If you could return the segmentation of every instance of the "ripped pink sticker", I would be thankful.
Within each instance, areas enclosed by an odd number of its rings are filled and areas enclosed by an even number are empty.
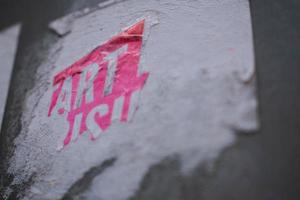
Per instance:
[[[131,118],[136,109],[136,100],[148,77],[149,73],[144,73],[140,74],[138,69],[142,45],[142,40],[144,28],[144,20],[142,20],[97,48],[55,76],[53,83],[54,90],[49,108],[48,115],[58,114],[66,117],[69,125],[69,129],[63,142],[64,146],[68,145],[72,140],[76,140],[78,136],[88,131],[92,140],[96,138],[110,126],[114,120],[126,122]]]

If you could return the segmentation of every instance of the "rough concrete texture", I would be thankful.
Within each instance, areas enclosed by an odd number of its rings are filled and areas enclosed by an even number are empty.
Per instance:
[[[18,39],[20,30],[20,24],[17,24],[4,30],[0,32],[0,58],[1,62],[0,85],[0,124],[1,126],[5,105],[8,91],[10,79],[11,71],[12,73],[13,64],[15,56]]]
[[[251,131],[257,128],[255,91],[253,78],[254,70],[251,25],[248,1],[233,0],[219,1],[215,0],[189,1],[146,1],[130,0],[109,6],[76,19],[72,24],[71,31],[56,44],[49,53],[48,58],[37,70],[38,84],[28,93],[22,119],[22,131],[15,140],[16,149],[10,163],[9,172],[15,176],[12,185],[32,180],[32,184],[22,199],[98,199],[119,200],[133,197],[148,170],[154,165],[168,157],[176,155],[178,159],[172,164],[182,177],[188,176],[196,168],[204,165],[211,166],[221,151],[233,143],[236,131]],[[95,141],[90,141],[85,134],[65,148],[60,148],[69,124],[58,116],[49,118],[47,114],[52,92],[52,80],[54,75],[74,62],[137,20],[145,17],[149,32],[145,36],[140,70],[151,72],[139,100],[139,107],[131,123],[115,123]]]

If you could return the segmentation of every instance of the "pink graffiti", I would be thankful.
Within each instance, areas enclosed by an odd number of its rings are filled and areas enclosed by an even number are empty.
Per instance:
[[[49,108],[48,115],[57,114],[65,116],[69,125],[69,129],[63,142],[64,146],[68,145],[71,141],[77,139],[77,136],[88,130],[91,139],[94,140],[97,136],[111,126],[114,117],[121,122],[127,122],[130,114],[130,110],[135,109],[131,107],[131,101],[137,91],[142,89],[148,77],[149,73],[138,74],[138,69],[142,44],[142,39],[144,28],[144,20],[142,20],[97,48],[67,68],[56,75],[53,82],[54,90]]]

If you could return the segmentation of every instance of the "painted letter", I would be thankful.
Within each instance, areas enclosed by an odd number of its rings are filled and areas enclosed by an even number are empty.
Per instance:
[[[107,72],[107,74],[105,82],[104,91],[104,95],[107,95],[111,93],[112,91],[112,87],[114,80],[115,73],[117,68],[118,60],[119,55],[120,55],[127,51],[127,45],[125,45],[115,51],[107,55],[104,59],[104,60],[108,61]]]
[[[85,94],[85,103],[88,103],[93,101],[94,100],[94,96],[93,92],[94,88],[93,83],[98,73],[99,68],[98,64],[94,63],[90,65],[86,67],[85,67],[80,76],[80,77],[76,98],[75,104],[77,108],[81,106],[84,96]]]
[[[97,138],[103,131],[100,126],[101,125],[97,124],[95,117],[96,113],[97,113],[101,116],[103,116],[108,113],[109,109],[109,108],[106,104],[102,104],[98,106],[94,108],[93,108],[87,116],[86,123],[87,128],[90,132],[92,134],[93,138]]]

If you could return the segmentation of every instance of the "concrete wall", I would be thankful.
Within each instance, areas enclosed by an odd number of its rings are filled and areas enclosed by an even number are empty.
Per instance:
[[[22,110],[21,122],[22,127],[14,143],[16,147],[9,162],[8,172],[15,176],[5,192],[8,196],[12,191],[13,185],[22,184],[31,180],[31,184],[25,191],[23,199],[59,199],[63,197],[94,199],[127,199],[133,196],[150,167],[169,157],[177,156],[178,170],[187,177],[198,166],[207,165],[211,168],[219,153],[234,142],[234,131],[251,131],[257,129],[256,114],[256,103],[253,84],[254,62],[250,15],[248,1],[231,1],[224,2],[212,1],[187,2],[173,1],[148,2],[134,1],[106,2],[68,15],[49,24],[49,28],[61,37],[48,48],[47,52],[40,52],[48,55],[37,67],[36,72],[30,75],[36,79],[33,87],[26,92]],[[136,98],[136,103],[130,105],[129,112],[134,112],[134,116],[124,124],[116,117],[108,129],[103,129],[99,137],[92,140],[88,139],[97,129],[89,129],[76,138],[72,137],[72,143],[63,143],[64,139],[71,128],[66,115],[47,115],[52,96],[56,88],[52,83],[56,74],[63,70],[98,46],[142,19],[145,19],[145,30],[143,36],[143,45],[140,53],[139,74],[149,71],[149,78]],[[77,186],[79,180],[90,174],[93,180],[84,181]],[[77,132],[80,127],[80,122],[75,122],[73,132]],[[77,90],[70,88],[65,96]],[[31,45],[38,45],[42,39]],[[54,106],[60,108],[58,102]],[[68,85],[66,79],[63,85]]]
[[[97,1],[85,4],[79,1],[60,9],[50,7],[56,14],[42,14],[42,8],[35,15],[45,16],[38,20],[31,16],[26,18],[27,26],[22,31],[12,82],[2,133],[7,139],[1,140],[2,150],[1,155],[6,155],[7,159],[2,166],[2,195],[7,198],[38,199],[221,199],[222,193],[209,192],[210,176],[215,173],[215,162],[223,150],[235,142],[237,132],[248,132],[257,129],[256,104],[253,75],[254,71],[251,22],[248,1],[227,1],[222,2],[216,1],[151,1],[147,2],[133,1],[109,1],[99,5]],[[84,133],[63,148],[62,144],[69,128],[65,116],[55,115],[47,116],[53,90],[53,79],[56,74],[88,53],[92,50],[140,19],[145,19],[146,26],[139,68],[139,73],[150,72],[138,99],[134,116],[130,122],[122,123],[117,120],[95,140],[90,140],[88,131]],[[234,163],[232,169],[248,160],[244,157]],[[224,196],[225,199],[233,199],[243,190],[238,190],[236,194]],[[248,162],[248,169],[256,169],[254,162]],[[243,176],[239,176],[242,185],[245,185]],[[227,176],[226,180],[230,182],[231,178]],[[237,173],[233,169],[230,174]],[[253,196],[260,193],[256,191]],[[68,13],[65,17],[59,18]]]
[[[0,50],[1,70],[2,70],[0,74],[0,95],[1,93],[0,100],[0,124],[2,124],[2,122],[4,111],[5,108],[7,95],[9,87],[10,79],[13,67],[14,60],[16,52],[17,45],[20,29],[20,25],[17,24],[4,30],[0,32]]]

